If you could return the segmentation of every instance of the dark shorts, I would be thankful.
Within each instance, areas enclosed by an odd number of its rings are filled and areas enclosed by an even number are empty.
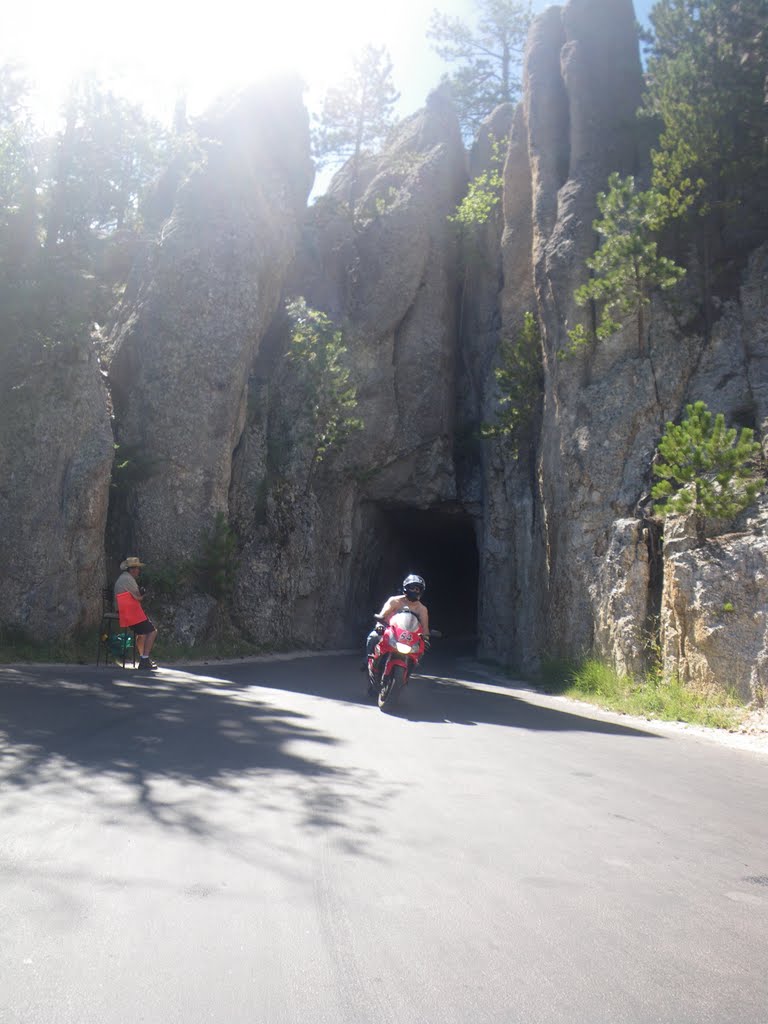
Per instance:
[[[137,635],[147,635],[156,631],[156,627],[149,618],[148,618],[136,624],[132,628]]]

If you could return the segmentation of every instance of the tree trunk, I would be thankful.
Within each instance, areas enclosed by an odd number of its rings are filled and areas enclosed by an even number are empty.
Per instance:
[[[644,339],[645,328],[644,303],[641,302],[638,311],[638,337],[639,355],[642,356],[645,354],[645,337]]]
[[[357,192],[359,173],[359,166],[365,126],[365,111],[367,99],[365,88],[363,88],[363,92],[360,98],[360,105],[358,111],[356,130],[355,146],[354,150],[352,172],[349,194],[349,200],[350,212],[354,218],[354,206],[357,199]]]
[[[57,245],[63,225],[66,206],[67,183],[72,161],[72,153],[76,122],[76,104],[74,96],[71,96],[67,108],[65,127],[57,149],[53,173],[53,183],[51,204],[46,222],[45,243],[45,254],[50,255]]]
[[[698,480],[695,483],[695,495],[694,518],[698,546],[703,546],[706,538],[705,528],[706,522],[705,516],[702,512],[703,503],[700,484]]]

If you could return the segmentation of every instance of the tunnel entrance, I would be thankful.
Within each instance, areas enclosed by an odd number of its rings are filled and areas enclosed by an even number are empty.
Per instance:
[[[427,510],[376,505],[366,505],[365,517],[368,521],[364,533],[368,540],[363,560],[366,564],[361,605],[369,614],[381,606],[386,597],[401,592],[402,579],[411,572],[423,576],[427,585],[424,603],[429,607],[430,623],[462,646],[475,648],[477,629],[479,562],[474,520],[461,506],[451,502]]]

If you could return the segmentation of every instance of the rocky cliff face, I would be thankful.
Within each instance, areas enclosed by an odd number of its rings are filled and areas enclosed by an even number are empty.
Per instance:
[[[652,369],[637,363],[631,331],[589,361],[563,361],[567,326],[576,324],[581,316],[572,294],[587,276],[585,261],[594,249],[593,221],[597,213],[596,196],[613,170],[628,174],[638,170],[635,140],[631,128],[640,99],[641,77],[631,0],[610,5],[583,0],[548,12],[532,35],[527,59],[529,80],[526,104],[534,218],[532,256],[534,285],[542,330],[545,373],[545,394],[539,457],[548,600],[537,647],[568,655],[590,648],[595,639],[595,593],[614,518],[630,513],[639,496],[645,467],[628,465],[641,422],[651,438],[657,430],[657,417],[647,415],[653,394]]]
[[[665,665],[683,680],[706,690],[726,686],[734,690],[745,701],[756,699],[764,704],[767,696],[766,656],[768,652],[768,538],[755,532],[727,533],[713,537],[702,547],[696,547],[694,531],[684,522],[674,522],[668,528],[665,546],[664,586],[661,626],[662,655]]]
[[[483,448],[483,529],[480,555],[492,585],[481,585],[480,646],[484,653],[523,665],[533,665],[543,653],[568,656],[590,648],[616,617],[602,606],[605,578],[623,558],[620,550],[624,542],[639,547],[614,520],[631,515],[642,488],[646,467],[627,465],[639,427],[655,397],[652,369],[638,367],[629,332],[615,347],[587,360],[562,361],[567,329],[578,321],[573,292],[586,279],[585,259],[593,252],[597,194],[613,170],[632,174],[639,170],[638,142],[633,127],[641,89],[641,74],[631,1],[609,4],[582,0],[546,10],[535,22],[527,43],[525,99],[513,118],[504,176],[503,222],[500,242],[502,286],[481,300],[487,321],[497,320],[496,341],[487,339],[492,353],[501,339],[518,336],[525,312],[533,313],[541,328],[544,390],[536,434],[514,460],[498,443]],[[648,588],[647,559],[634,568],[641,587],[618,618],[644,623]],[[485,373],[484,402],[479,403],[477,416],[488,421],[497,398],[491,373]],[[658,410],[645,425],[651,450],[658,435]],[[474,351],[479,343],[478,332],[469,329],[461,343]],[[635,667],[635,650],[627,650],[625,659]],[[510,581],[500,594],[498,579]]]
[[[232,610],[240,629],[255,638],[271,637],[274,643],[331,644],[360,634],[371,612],[370,582],[384,559],[397,557],[386,513],[398,509],[424,509],[456,500],[456,487],[452,452],[455,400],[457,253],[455,237],[448,219],[466,184],[464,154],[456,117],[446,98],[436,92],[422,112],[403,123],[384,153],[361,169],[356,191],[360,198],[353,215],[346,204],[350,181],[341,172],[328,195],[308,211],[300,252],[286,285],[286,295],[301,295],[341,326],[358,398],[357,416],[364,425],[341,450],[320,466],[311,463],[311,447],[296,440],[303,412],[280,357],[288,344],[284,325],[276,324],[273,350],[255,364],[253,380],[259,395],[237,463],[237,485],[232,492],[243,543]]]
[[[626,671],[642,671],[649,632],[661,610],[658,582],[661,577],[657,538],[642,519],[650,488],[652,457],[666,421],[677,417],[686,402],[701,398],[732,421],[761,426],[765,327],[763,310],[764,265],[756,254],[746,278],[741,303],[726,302],[709,337],[697,328],[690,284],[678,290],[675,307],[656,302],[642,352],[636,324],[579,357],[563,359],[568,330],[584,316],[572,297],[587,273],[585,261],[594,249],[595,198],[612,171],[642,175],[645,160],[634,118],[641,82],[631,3],[572,0],[564,8],[551,8],[536,21],[530,36],[526,66],[526,99],[511,137],[505,186],[504,285],[498,298],[502,332],[515,330],[525,304],[532,302],[542,328],[545,389],[534,481],[509,478],[488,468],[485,475],[485,509],[508,507],[508,523],[523,513],[542,530],[531,529],[527,599],[537,613],[519,629],[524,612],[519,602],[509,602],[510,634],[520,643],[503,651],[508,658],[526,663],[545,655],[577,656],[595,650]],[[519,575],[521,539],[502,546],[502,557],[514,577]],[[488,650],[500,648],[496,622],[481,640]],[[518,242],[526,238],[528,209],[532,226],[529,259],[523,258]],[[668,577],[674,566],[665,569],[664,614],[671,621]],[[680,669],[680,657],[667,645],[667,669]],[[688,658],[683,675],[702,677]]]
[[[31,344],[17,360],[4,362],[0,403],[0,553],[4,570],[4,584],[0,593],[0,627],[21,631],[38,640],[68,639],[74,631],[97,624],[101,613],[101,587],[105,581],[104,537],[113,451],[107,393],[90,339],[84,338],[56,348],[38,348]]]
[[[730,687],[746,700],[752,699],[764,704],[768,695],[768,605],[766,598],[768,543],[768,499],[764,493],[755,505],[731,522],[710,522],[706,544],[698,546],[692,522],[672,520],[666,531],[663,562],[663,590],[660,614],[662,659],[666,670],[695,685],[707,689],[717,686]],[[704,398],[711,408],[726,412],[727,420],[754,427],[765,445],[765,360],[768,349],[768,322],[765,315],[768,296],[768,245],[763,245],[750,257],[738,298],[726,303],[708,346],[702,346],[698,369],[689,385],[691,396]]]
[[[313,173],[309,155],[308,122],[298,83],[287,83],[280,89],[253,90],[226,108],[215,110],[198,129],[201,160],[190,167],[177,192],[172,211],[135,272],[117,316],[111,339],[110,379],[114,397],[118,442],[128,456],[144,462],[144,477],[134,482],[122,530],[123,548],[139,550],[148,562],[175,565],[199,552],[203,537],[213,526],[217,513],[227,515],[233,452],[239,443],[245,420],[249,369],[279,301],[285,272],[293,257]]]
[[[665,668],[701,686],[734,684],[744,696],[766,691],[768,641],[760,580],[765,572],[765,512],[720,528],[703,549],[674,540],[665,548],[648,512],[653,457],[665,424],[697,398],[765,438],[768,415],[768,244],[757,250],[743,270],[741,293],[711,296],[716,322],[704,331],[692,273],[670,301],[655,300],[641,339],[633,322],[608,341],[565,359],[568,332],[585,314],[573,301],[595,246],[596,197],[612,171],[646,175],[648,154],[635,121],[642,79],[631,0],[573,0],[537,18],[528,41],[524,103],[495,111],[467,161],[454,112],[441,90],[400,127],[382,154],[340,172],[327,195],[306,210],[311,174],[307,117],[297,86],[246,95],[200,125],[200,160],[176,169],[156,214],[157,233],[135,268],[111,330],[109,371],[119,455],[132,469],[118,484],[109,543],[113,560],[131,549],[170,573],[199,556],[218,515],[235,547],[225,586],[216,593],[188,576],[161,611],[166,632],[193,644],[218,622],[268,647],[331,647],[359,639],[377,605],[409,570],[426,574],[435,622],[455,632],[476,630],[479,653],[513,665],[532,666],[547,657],[597,653],[628,673],[644,670],[651,636],[661,644]],[[93,579],[104,577],[102,547],[111,445],[106,399],[95,362],[78,359],[67,371],[63,394],[41,373],[29,376],[42,402],[25,407],[12,392],[3,426],[5,557],[11,571],[0,620],[61,634],[95,614]],[[287,358],[291,332],[283,304],[298,295],[329,316],[342,335],[363,426],[317,463],[307,427],[307,395]],[[514,451],[506,438],[481,439],[483,424],[493,423],[500,399],[495,373],[504,343],[517,338],[527,312],[541,330],[541,372],[524,430]],[[469,179],[492,164],[494,138],[504,142],[503,196],[488,224],[462,233],[450,219]],[[33,506],[52,479],[57,497],[35,530],[19,503]],[[31,434],[40,438],[34,472],[23,468]],[[54,438],[54,423],[72,419],[76,401],[79,411],[69,436]],[[59,584],[72,571],[75,589]]]

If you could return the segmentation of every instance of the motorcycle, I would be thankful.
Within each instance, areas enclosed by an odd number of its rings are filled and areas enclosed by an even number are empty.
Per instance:
[[[401,692],[408,682],[411,671],[425,653],[426,645],[420,621],[414,612],[406,606],[391,617],[388,624],[377,618],[382,630],[381,638],[367,660],[369,697],[376,696],[379,708],[387,711],[396,704]]]

